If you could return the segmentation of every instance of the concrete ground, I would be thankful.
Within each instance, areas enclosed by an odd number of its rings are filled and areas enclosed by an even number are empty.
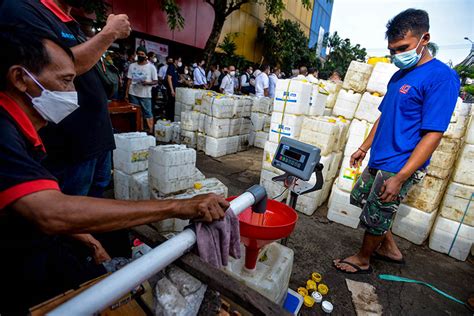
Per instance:
[[[334,315],[356,315],[345,280],[347,278],[357,281],[369,283],[375,287],[385,315],[473,315],[464,306],[448,299],[421,285],[385,281],[378,279],[378,274],[391,274],[427,282],[464,302],[470,293],[474,293],[474,261],[460,262],[446,255],[431,251],[426,245],[418,246],[398,237],[395,238],[405,256],[407,264],[403,266],[381,262],[373,262],[374,273],[370,275],[349,275],[338,272],[331,265],[333,259],[352,255],[360,245],[363,233],[361,229],[354,229],[326,220],[327,206],[323,205],[311,217],[299,213],[299,219],[295,230],[289,239],[288,246],[295,251],[294,264],[289,287],[295,290],[306,283],[312,272],[322,273],[324,282],[328,286],[330,292],[326,298],[334,304]],[[229,195],[238,195],[251,185],[259,183],[262,155],[262,149],[253,148],[248,151],[215,159],[199,153],[196,166],[208,177],[216,177],[229,187]],[[303,306],[300,315],[312,315],[323,314],[319,305],[309,309]]]

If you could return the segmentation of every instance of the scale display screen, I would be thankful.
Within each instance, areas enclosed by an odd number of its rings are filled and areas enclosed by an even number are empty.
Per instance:
[[[316,166],[320,159],[320,149],[314,146],[292,139],[286,137],[282,137],[272,162],[272,165],[276,168],[305,181],[309,180]]]
[[[291,147],[287,145],[283,145],[281,151],[276,158],[280,161],[300,170],[304,170],[309,154],[295,148]]]

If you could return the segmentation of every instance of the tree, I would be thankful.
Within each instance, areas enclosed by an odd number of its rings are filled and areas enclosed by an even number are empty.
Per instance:
[[[467,101],[472,102],[474,101],[474,83],[473,85],[474,77],[474,65],[457,65],[454,69],[458,74],[461,80],[461,90],[464,94],[463,98],[464,98],[467,103]]]
[[[429,42],[427,46],[428,49],[433,57],[437,57],[435,56],[437,55],[439,51],[439,46],[435,43],[433,42]]]
[[[216,47],[222,52],[218,52],[214,54],[212,59],[213,63],[225,66],[234,65],[238,69],[243,69],[247,66],[251,64],[251,62],[246,60],[243,56],[235,54],[237,47],[234,40],[240,33],[227,33],[222,42]]]
[[[329,49],[327,57],[322,70],[320,73],[321,77],[329,77],[333,71],[338,71],[343,78],[352,60],[365,61],[367,54],[366,49],[361,47],[360,44],[352,45],[349,39],[342,39],[336,31],[334,34],[330,35],[326,32],[323,42],[323,46]]]
[[[266,63],[273,65],[279,65],[285,73],[290,73],[292,69],[303,65],[310,67],[318,66],[319,60],[316,53],[316,48],[309,48],[308,45],[309,40],[300,27],[299,23],[289,20],[279,20],[275,25],[270,19],[266,19],[263,29],[258,33],[258,40],[263,44],[263,53]]]
[[[214,12],[214,20],[211,32],[204,49],[204,55],[208,66],[209,65],[217,45],[225,21],[229,15],[238,10],[245,4],[250,4],[254,3],[264,5],[266,10],[267,17],[272,17],[276,18],[280,16],[285,7],[284,0],[203,0],[213,8]],[[177,5],[176,0],[159,0],[162,10],[167,14],[168,26],[172,29],[181,29],[184,25],[185,22],[180,13],[181,8]],[[312,0],[300,0],[305,8],[311,8]]]

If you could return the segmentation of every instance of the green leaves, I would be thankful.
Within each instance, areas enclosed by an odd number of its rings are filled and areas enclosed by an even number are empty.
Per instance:
[[[184,27],[185,22],[184,18],[181,14],[181,9],[179,5],[177,4],[175,0],[159,0],[162,10],[166,13],[167,17],[167,21],[168,25],[171,30],[182,30]]]
[[[272,65],[280,65],[284,72],[290,73],[292,69],[303,65],[310,66],[315,66],[318,62],[315,48],[308,48],[308,44],[309,40],[301,29],[299,23],[289,20],[279,20],[276,25],[268,18],[264,24],[264,28],[259,32],[258,39],[263,45],[263,52],[266,62]]]
[[[227,33],[224,38],[223,40],[217,47],[222,50],[225,54],[230,55],[234,55],[237,48],[237,46],[234,41],[234,39],[240,34],[237,32],[233,33]]]
[[[214,53],[213,63],[216,63],[222,66],[234,65],[238,69],[244,69],[246,66],[252,64],[243,57],[243,56],[235,54],[237,47],[234,40],[240,33],[227,33],[222,41],[217,47],[224,52],[222,53]]]
[[[323,46],[329,49],[327,57],[323,67],[320,73],[320,77],[329,77],[333,71],[338,71],[341,75],[343,77],[351,61],[354,60],[365,61],[367,54],[366,49],[361,47],[360,44],[352,45],[349,39],[342,39],[336,31],[331,36],[328,32],[324,35]]]

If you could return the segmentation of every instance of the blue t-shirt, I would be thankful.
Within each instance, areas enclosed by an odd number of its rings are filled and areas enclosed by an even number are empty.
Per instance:
[[[410,70],[400,70],[394,74],[388,85],[387,93],[379,107],[381,114],[378,127],[372,145],[369,167],[395,173],[399,172],[406,163],[425,132],[430,131],[444,132],[448,127],[457,99],[460,87],[460,82],[456,72],[435,58],[428,62]],[[421,168],[426,168],[429,163],[428,159]]]

